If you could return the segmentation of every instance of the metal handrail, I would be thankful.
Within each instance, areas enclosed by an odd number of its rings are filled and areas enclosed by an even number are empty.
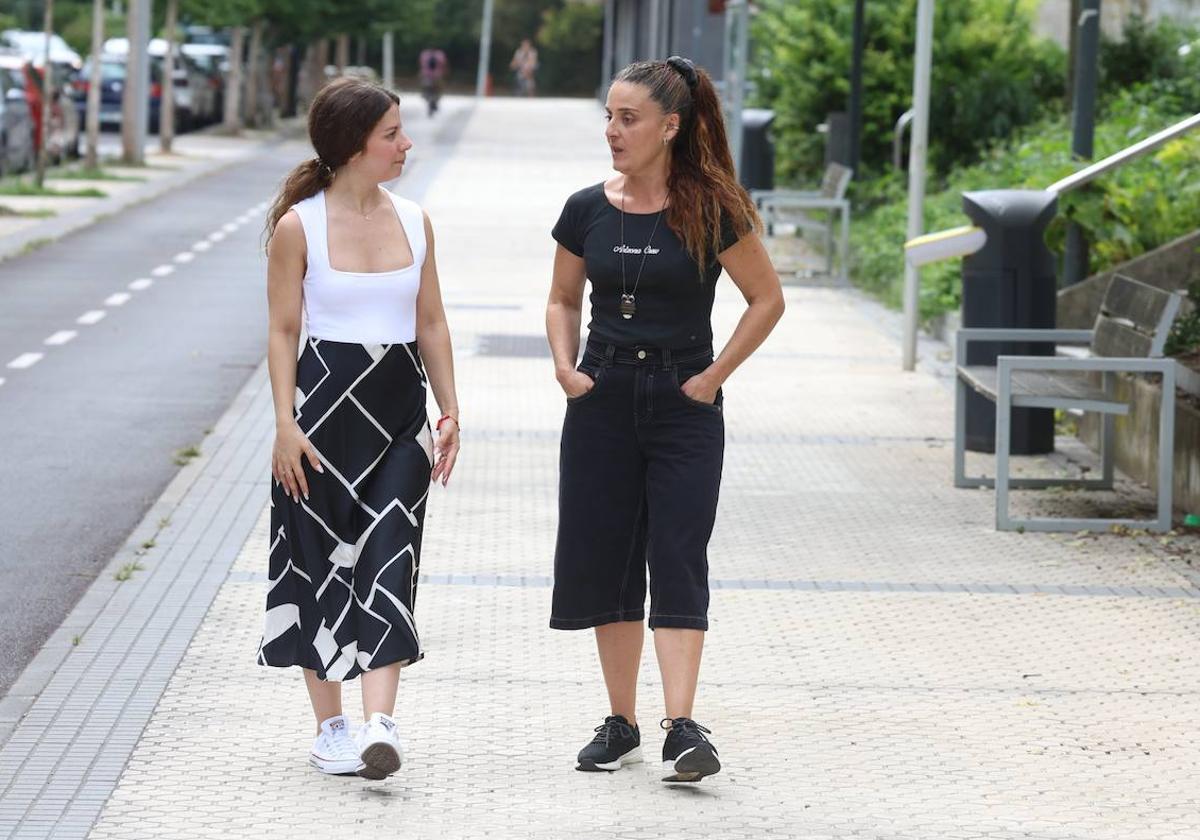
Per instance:
[[[1047,187],[1046,191],[1059,195],[1079,187],[1122,165],[1151,151],[1194,128],[1200,126],[1200,114],[1196,114],[1174,125],[1062,179]]]
[[[911,108],[902,114],[898,119],[894,128],[893,151],[893,165],[896,170],[903,170],[903,165],[902,159],[903,141],[904,133],[913,120],[915,113]]]

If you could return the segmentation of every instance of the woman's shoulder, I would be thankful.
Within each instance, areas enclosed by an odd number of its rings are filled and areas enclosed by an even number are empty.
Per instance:
[[[604,181],[580,189],[570,195],[565,202],[565,207],[573,209],[586,209],[595,207],[606,201]]]
[[[304,213],[307,209],[316,205],[323,199],[324,193],[324,189],[319,191],[308,197],[295,202],[289,209],[296,210],[300,213]]]

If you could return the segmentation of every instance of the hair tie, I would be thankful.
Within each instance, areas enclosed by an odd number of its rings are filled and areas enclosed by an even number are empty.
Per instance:
[[[331,177],[333,174],[333,168],[326,163],[318,156],[313,159],[313,163],[315,163],[319,173],[324,177]]]
[[[689,89],[694,89],[698,83],[698,77],[695,65],[690,59],[675,55],[668,58],[665,63],[681,75]]]

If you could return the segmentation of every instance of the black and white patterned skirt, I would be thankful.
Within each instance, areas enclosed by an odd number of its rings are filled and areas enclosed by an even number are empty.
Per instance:
[[[426,380],[416,343],[383,345],[343,343],[309,338],[297,363],[296,420],[318,453],[324,472],[319,473],[303,460],[310,498],[294,502],[277,481],[272,485],[269,577],[264,630],[257,657],[260,665],[313,669],[322,680],[350,680],[365,671],[396,663],[407,665],[423,657],[413,614],[418,575],[424,510],[430,482],[432,439],[426,412]]]

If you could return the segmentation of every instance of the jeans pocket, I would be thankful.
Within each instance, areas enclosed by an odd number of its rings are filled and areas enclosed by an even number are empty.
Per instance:
[[[568,405],[575,405],[587,399],[595,393],[603,374],[604,368],[602,365],[596,365],[585,361],[578,366],[576,370],[584,374],[593,380],[593,386],[587,391],[576,397],[567,397],[566,401]]]
[[[707,410],[718,414],[722,411],[723,397],[722,391],[719,387],[713,403],[709,403],[694,399],[686,394],[682,389],[682,384],[692,377],[700,373],[707,368],[709,363],[697,365],[678,365],[672,368],[672,373],[675,389],[682,401],[689,405]]]

